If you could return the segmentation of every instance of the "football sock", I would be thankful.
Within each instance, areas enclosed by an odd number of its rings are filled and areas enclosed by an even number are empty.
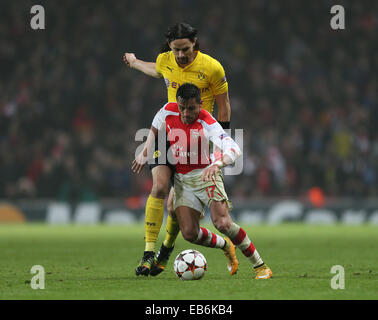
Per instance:
[[[217,248],[221,248],[223,249],[226,243],[225,242],[224,238],[214,233],[213,233],[208,229],[201,227],[200,228],[197,239],[194,243],[200,245],[208,247]]]
[[[162,223],[164,215],[164,199],[156,198],[150,195],[148,199],[146,204],[145,215],[145,251],[155,251],[155,246],[158,236]]]
[[[239,248],[247,259],[251,262],[254,267],[264,264],[258,252],[255,248],[252,242],[249,238],[245,231],[239,226],[233,222],[230,228],[226,235],[230,238],[234,245]]]
[[[167,216],[166,228],[166,232],[165,239],[163,243],[165,247],[170,248],[172,248],[178,235],[180,231],[180,227],[177,218],[170,217],[172,216],[170,215]]]

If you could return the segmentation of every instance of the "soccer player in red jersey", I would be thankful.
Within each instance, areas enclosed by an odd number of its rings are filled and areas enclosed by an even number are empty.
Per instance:
[[[223,249],[227,260],[228,268],[231,274],[235,274],[239,263],[236,258],[234,244],[253,265],[256,279],[267,279],[273,276],[271,269],[264,263],[254,245],[244,230],[237,224],[233,222],[229,214],[229,210],[232,206],[224,188],[223,179],[221,168],[234,163],[241,154],[240,148],[215,119],[205,110],[201,108],[201,92],[194,84],[184,83],[177,91],[177,102],[166,104],[156,115],[152,123],[151,133],[141,154],[137,156],[132,165],[132,170],[137,173],[141,171],[151,151],[154,139],[157,135],[159,130],[166,130],[172,154],[170,160],[175,166],[174,183],[175,187],[174,196],[174,209],[183,236],[186,240],[199,245]],[[223,238],[207,229],[200,226],[199,222],[205,213],[206,205],[210,210],[210,215],[215,228],[227,237]],[[211,145],[215,145],[221,152],[216,155],[211,151]]]

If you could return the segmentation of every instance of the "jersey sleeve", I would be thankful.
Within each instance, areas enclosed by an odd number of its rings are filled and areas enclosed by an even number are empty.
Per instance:
[[[162,74],[161,70],[162,54],[159,54],[156,59],[156,64],[155,68],[157,72],[157,73]]]
[[[160,129],[164,128],[165,122],[165,118],[166,118],[165,114],[166,114],[165,110],[165,106],[164,106],[157,112],[152,122],[152,126],[156,128],[158,130],[162,130]]]
[[[236,142],[227,134],[219,123],[215,122],[209,126],[207,126],[205,134],[210,141],[221,150],[223,155],[228,155],[234,163],[237,158],[241,156],[242,152],[240,148]]]
[[[228,85],[224,69],[220,63],[218,61],[214,60],[212,67],[212,74],[211,76],[210,83],[214,96],[221,94],[222,94],[228,91]]]

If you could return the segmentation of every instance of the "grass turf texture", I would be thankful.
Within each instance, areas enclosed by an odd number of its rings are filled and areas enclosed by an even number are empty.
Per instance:
[[[51,226],[36,224],[23,225],[0,225],[0,299],[174,299],[198,300],[203,299],[241,299],[245,300],[256,299],[378,299],[378,228],[373,226],[311,226],[299,224],[287,224],[275,226],[244,226],[264,260],[273,270],[274,278],[267,280],[254,280],[250,264],[241,253],[237,251],[240,264],[238,273],[231,277],[227,272],[225,259],[221,250],[202,247],[185,242],[180,234],[166,271],[156,277],[135,277],[135,268],[141,258],[144,247],[144,225],[120,226]],[[197,249],[204,254],[208,262],[208,270],[204,278],[198,281],[180,281],[173,272],[173,262],[176,255],[181,251],[189,248]],[[29,271],[33,265],[42,265],[45,270],[45,290],[31,290],[30,281],[33,275]],[[334,275],[330,272],[332,265],[342,265],[345,269],[345,290],[333,290],[330,285],[331,279]],[[163,237],[162,231],[158,244],[159,248]]]

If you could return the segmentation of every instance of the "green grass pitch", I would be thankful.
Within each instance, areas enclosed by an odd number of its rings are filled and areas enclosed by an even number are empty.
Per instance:
[[[238,250],[237,255],[240,262],[239,272],[231,277],[227,272],[225,259],[221,250],[201,247],[187,242],[179,235],[176,246],[166,271],[156,277],[136,277],[134,270],[141,257],[144,246],[144,225],[120,226],[51,226],[39,224],[25,224],[23,225],[0,225],[0,299],[116,299],[149,300],[174,299],[199,300],[204,299],[225,300],[240,299],[244,300],[259,299],[309,299],[313,300],[324,299],[378,299],[378,228],[373,226],[313,226],[298,224],[244,226],[247,232],[266,263],[273,269],[274,277],[268,280],[254,280],[250,264]],[[180,251],[189,248],[197,249],[204,254],[208,262],[208,270],[203,279],[196,281],[180,281],[173,272],[173,260]],[[29,272],[33,265],[42,265],[45,270],[45,290],[31,290],[30,280],[34,276]],[[330,272],[333,265],[342,265],[345,271],[345,288],[336,290],[331,288],[331,280],[335,275]],[[159,247],[164,235],[161,231],[157,247]],[[216,231],[212,226],[208,226],[211,230]]]

